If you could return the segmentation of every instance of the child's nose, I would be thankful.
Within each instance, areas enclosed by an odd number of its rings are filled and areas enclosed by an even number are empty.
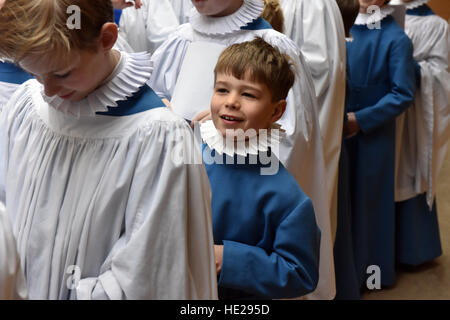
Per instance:
[[[236,109],[240,108],[239,96],[238,94],[230,93],[227,100],[226,106],[230,108]]]

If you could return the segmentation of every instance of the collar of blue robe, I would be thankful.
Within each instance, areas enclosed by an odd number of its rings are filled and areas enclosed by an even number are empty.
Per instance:
[[[435,14],[431,8],[426,4],[424,4],[420,6],[412,9],[408,9],[406,12],[407,15],[422,16],[428,16],[435,15]]]
[[[166,106],[162,101],[157,95],[148,85],[144,85],[143,87],[131,97],[126,100],[118,102],[117,107],[108,107],[108,112],[97,112],[96,115],[117,116],[115,117],[126,116],[131,115],[157,108],[164,107]]]
[[[272,29],[272,27],[270,23],[268,21],[261,17],[258,17],[257,19],[245,26],[241,27],[241,30],[257,30]]]
[[[17,84],[19,85],[33,78],[33,76],[27,73],[17,66],[11,63],[4,62],[0,62],[0,81],[8,83]]]

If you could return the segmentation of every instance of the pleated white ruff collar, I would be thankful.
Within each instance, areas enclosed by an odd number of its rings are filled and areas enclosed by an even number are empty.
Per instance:
[[[74,102],[62,99],[56,95],[51,97],[45,95],[43,85],[41,93],[44,100],[52,107],[66,114],[77,117],[84,116],[95,116],[97,112],[107,112],[109,107],[117,107],[117,102],[125,100],[139,90],[147,82],[151,75],[153,69],[150,60],[150,54],[144,52],[140,53],[128,53],[121,51],[121,56],[119,61],[113,72],[104,82],[105,83],[81,101]]]
[[[254,155],[258,155],[259,152],[267,152],[269,147],[277,146],[278,149],[282,139],[286,136],[285,132],[279,124],[274,123],[269,130],[264,130],[260,131],[259,135],[253,135],[246,141],[242,140],[235,143],[232,137],[229,142],[223,136],[215,127],[212,119],[200,124],[200,133],[203,140],[209,147],[212,150],[216,150],[220,155],[225,154],[232,157],[236,154],[242,156],[246,156],[250,154]]]
[[[385,18],[390,15],[395,11],[394,8],[393,8],[389,6],[385,6],[380,9],[380,11],[376,11],[372,14],[359,13],[356,19],[354,24],[357,25],[367,25],[376,23],[381,21]]]
[[[195,31],[208,35],[226,35],[235,32],[239,30],[261,16],[264,8],[264,4],[262,0],[244,0],[243,5],[234,13],[230,15],[222,17],[213,17],[202,15],[194,8],[191,11],[189,21]]]
[[[425,4],[430,1],[428,0],[415,0],[408,3],[404,3],[406,7],[406,9],[413,9],[422,6],[424,4]]]

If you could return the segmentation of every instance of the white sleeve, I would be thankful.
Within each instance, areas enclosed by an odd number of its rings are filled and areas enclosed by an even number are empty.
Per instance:
[[[170,101],[172,97],[183,62],[185,56],[191,42],[180,36],[178,30],[158,48],[152,56],[151,60],[153,64],[154,68],[153,72],[148,84],[157,94],[157,95]]]
[[[27,292],[24,275],[20,266],[19,257],[16,248],[16,244],[9,218],[7,215],[4,204],[0,201],[0,300],[9,299],[25,299],[27,296]]]
[[[169,0],[144,0],[141,9],[128,8],[123,11],[120,23],[120,32],[123,37],[133,49],[135,52],[146,51],[152,53],[175,31],[179,24],[178,19],[175,14]]]
[[[161,127],[151,131],[148,137],[143,137],[142,154],[136,166],[133,182],[130,189],[123,234],[116,243],[102,267],[99,276],[81,279],[77,288],[77,299],[217,299],[217,284],[213,244],[209,182],[201,160],[200,150],[194,142],[193,134],[185,121],[180,119],[175,126]],[[178,157],[183,154],[197,155],[197,164],[184,164]]]
[[[396,201],[403,201],[422,193],[427,192],[427,203],[431,209],[436,191],[439,173],[445,159],[450,132],[450,85],[449,62],[449,28],[446,21],[436,16],[419,17],[413,16],[407,16],[406,31],[408,35],[412,40],[414,45],[414,58],[420,66],[420,87],[417,91],[413,107],[406,112],[406,121],[403,130],[407,133],[397,137],[399,163],[396,169]]]

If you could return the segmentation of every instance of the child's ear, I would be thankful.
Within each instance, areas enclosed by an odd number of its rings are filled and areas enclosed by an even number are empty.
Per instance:
[[[272,122],[273,123],[279,120],[285,112],[287,103],[286,100],[279,100],[279,101],[275,103],[275,108],[274,108],[271,120]]]
[[[108,22],[103,25],[101,30],[100,37],[100,43],[101,49],[105,50],[103,51],[108,51],[112,49],[117,40],[118,36],[118,29],[116,24],[114,23],[110,23]]]

